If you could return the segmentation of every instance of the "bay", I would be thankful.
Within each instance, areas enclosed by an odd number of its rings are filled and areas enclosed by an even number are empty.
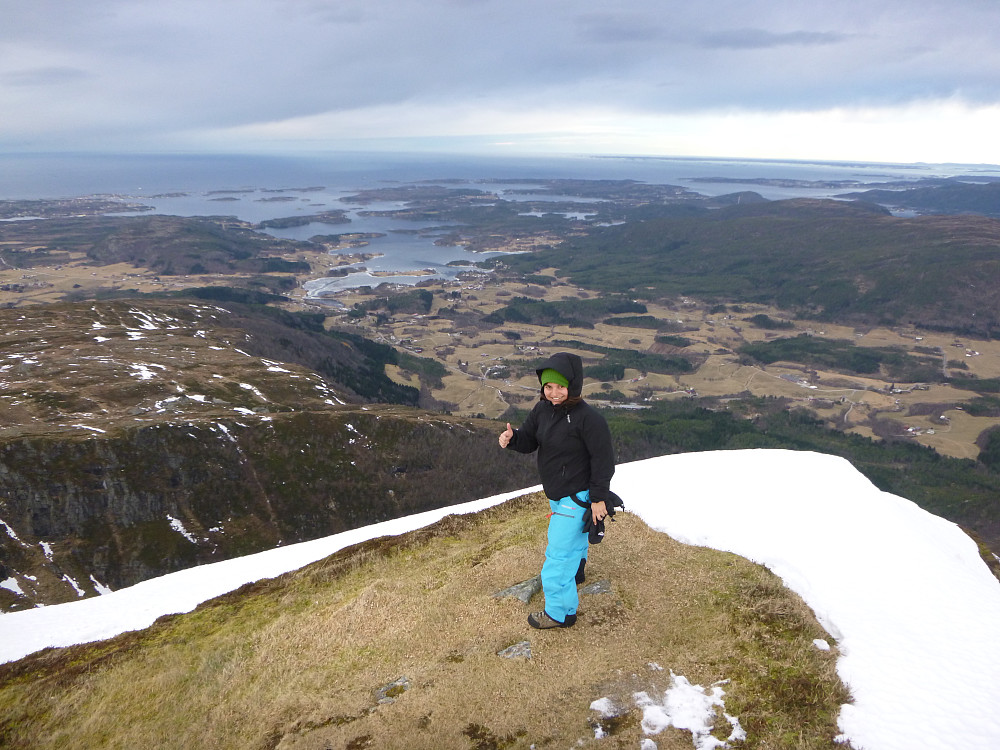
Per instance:
[[[518,156],[502,157],[430,154],[330,153],[290,156],[176,154],[7,154],[0,154],[0,199],[55,199],[108,194],[151,207],[152,213],[183,216],[232,216],[250,222],[343,209],[351,223],[327,224],[313,222],[297,227],[265,230],[276,237],[304,240],[320,234],[379,233],[362,251],[379,255],[358,264],[385,277],[364,272],[310,281],[305,285],[311,295],[385,282],[411,285],[429,277],[405,273],[426,269],[436,278],[452,278],[463,269],[448,264],[455,261],[475,261],[489,256],[472,254],[459,247],[434,244],[440,233],[425,233],[430,224],[360,214],[364,211],[400,209],[403,203],[355,204],[342,200],[361,190],[420,182],[493,191],[506,200],[556,200],[561,197],[539,191],[528,179],[629,179],[648,183],[677,185],[708,196],[752,190],[769,199],[832,196],[851,188],[829,184],[853,180],[861,189],[868,183],[961,175],[1000,177],[997,165],[887,164],[670,157]],[[784,181],[764,185],[754,180]],[[579,204],[595,200],[570,198]]]

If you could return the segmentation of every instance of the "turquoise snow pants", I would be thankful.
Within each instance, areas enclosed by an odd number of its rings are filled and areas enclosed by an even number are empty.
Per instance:
[[[581,560],[586,559],[589,545],[589,535],[583,532],[583,518],[589,509],[581,507],[570,496],[557,500],[550,500],[551,515],[548,530],[548,540],[541,577],[545,603],[545,612],[553,619],[561,623],[565,621],[567,615],[575,615],[578,607],[578,595],[575,579]],[[589,492],[576,493],[582,502],[588,502]]]

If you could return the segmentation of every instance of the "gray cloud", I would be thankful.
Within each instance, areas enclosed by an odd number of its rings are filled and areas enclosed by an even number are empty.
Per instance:
[[[624,44],[643,43],[664,39],[665,32],[661,19],[646,15],[614,13],[606,12],[583,13],[574,20],[579,41],[585,44]]]
[[[812,46],[837,44],[847,39],[850,35],[834,32],[798,31],[776,33],[762,29],[737,29],[707,34],[702,40],[703,45],[711,49],[764,49],[791,46]]]
[[[3,84],[15,87],[46,87],[55,85],[70,84],[77,82],[83,79],[90,78],[91,74],[86,71],[76,68],[60,66],[51,66],[5,72],[0,78]]]
[[[874,7],[867,1],[774,0],[765,4],[717,0],[695,3],[674,0],[620,0],[613,6],[591,0],[249,0],[179,0],[158,4],[113,0],[67,3],[62,0],[7,4],[0,36],[0,96],[8,104],[0,128],[0,148],[50,137],[55,144],[109,133],[123,142],[149,143],[168,136],[197,144],[199,133],[315,117],[393,109],[398,136],[406,137],[411,118],[435,108],[443,113],[442,133],[452,125],[456,112],[495,111],[499,133],[524,111],[546,108],[555,113],[597,109],[650,116],[727,111],[804,111],[821,108],[904,104],[939,97],[961,97],[981,105],[1000,102],[1000,2],[977,0],[886,0]],[[363,115],[357,115],[359,133],[366,129]]]

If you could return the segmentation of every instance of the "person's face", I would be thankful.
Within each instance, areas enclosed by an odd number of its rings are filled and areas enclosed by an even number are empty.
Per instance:
[[[543,390],[545,398],[555,405],[558,405],[565,401],[568,396],[568,387],[549,382],[545,384]]]

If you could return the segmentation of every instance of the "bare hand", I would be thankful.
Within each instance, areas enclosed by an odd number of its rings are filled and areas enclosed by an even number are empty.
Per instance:
[[[608,515],[605,502],[601,501],[602,502],[596,502],[591,504],[592,516],[593,522],[595,525],[599,521],[604,519]]]
[[[506,430],[499,435],[499,443],[500,447],[506,449],[508,445],[513,437],[513,430],[509,422],[507,424]]]

